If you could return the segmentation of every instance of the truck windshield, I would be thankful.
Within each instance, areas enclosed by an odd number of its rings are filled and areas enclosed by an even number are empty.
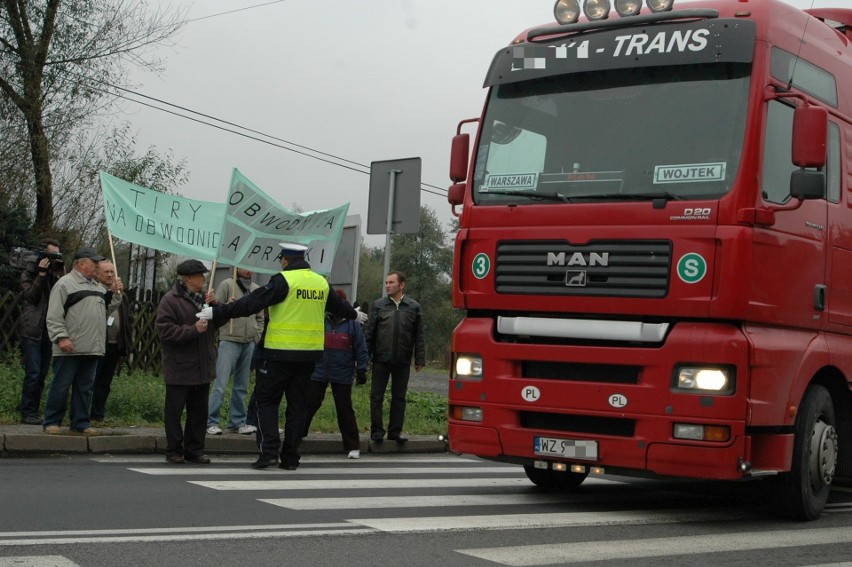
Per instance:
[[[477,204],[557,204],[609,200],[717,198],[729,191],[738,168],[744,135],[750,65],[729,63],[623,69],[571,74],[495,86],[491,95],[476,156],[474,195]]]

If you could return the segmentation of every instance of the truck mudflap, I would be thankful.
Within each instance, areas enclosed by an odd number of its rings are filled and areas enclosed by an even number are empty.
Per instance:
[[[450,422],[448,430],[450,450],[455,453],[462,454],[470,454],[486,458],[499,456],[503,454],[503,450],[497,430],[487,427],[456,424]]]

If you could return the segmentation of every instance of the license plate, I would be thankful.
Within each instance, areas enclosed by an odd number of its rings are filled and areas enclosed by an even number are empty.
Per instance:
[[[534,451],[536,455],[563,457],[565,458],[585,460],[597,460],[598,456],[598,444],[596,441],[584,440],[574,440],[540,437],[534,437]]]

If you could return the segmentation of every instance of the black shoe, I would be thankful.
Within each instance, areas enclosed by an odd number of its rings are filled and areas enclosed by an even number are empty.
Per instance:
[[[29,425],[41,425],[43,421],[42,417],[36,416],[26,416],[21,419],[21,423]]]
[[[210,464],[211,462],[210,458],[205,455],[198,455],[196,456],[186,456],[185,459],[186,462],[198,464]]]
[[[266,457],[261,454],[256,461],[251,464],[251,467],[255,469],[265,469],[271,466],[278,464],[278,457]]]
[[[396,441],[397,442],[401,444],[406,443],[409,439],[400,435],[392,436],[388,435],[388,440]]]
[[[185,463],[185,460],[183,456],[179,455],[170,455],[166,456],[166,458],[167,463],[176,464],[181,464]]]
[[[384,435],[381,433],[373,433],[371,436],[371,440],[375,442],[376,443],[382,443],[383,441]]]
[[[294,471],[298,468],[298,464],[286,464],[282,462],[277,466],[280,468],[286,470]]]

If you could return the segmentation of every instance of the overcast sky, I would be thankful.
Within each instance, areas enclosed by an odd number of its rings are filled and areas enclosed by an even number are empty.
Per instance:
[[[153,144],[161,153],[171,149],[177,159],[185,158],[192,177],[180,190],[184,197],[223,202],[234,167],[286,207],[300,206],[303,210],[326,209],[350,203],[349,214],[359,214],[366,233],[370,162],[413,157],[422,157],[422,181],[421,204],[430,206],[446,224],[452,218],[446,196],[450,142],[459,121],[480,114],[486,93],[481,86],[493,54],[529,26],[553,22],[553,0],[365,0],[350,2],[325,2],[317,0],[171,0],[171,6],[185,11],[189,22],[178,37],[176,47],[159,50],[167,60],[165,73],[132,75],[139,93],[331,155],[320,157],[336,165],[127,101],[119,119],[129,121],[137,135],[140,154]],[[847,4],[850,0],[786,0],[799,7]],[[367,241],[371,246],[384,245],[384,236],[371,236]],[[317,157],[311,150],[293,148]]]

